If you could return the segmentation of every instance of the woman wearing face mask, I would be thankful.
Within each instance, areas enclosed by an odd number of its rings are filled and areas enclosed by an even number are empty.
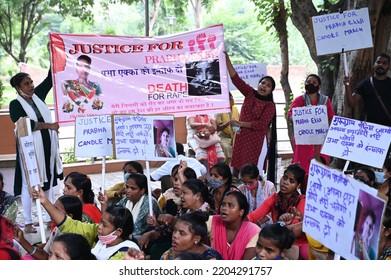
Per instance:
[[[213,195],[214,199],[215,208],[214,209],[217,214],[221,213],[220,212],[220,207],[225,193],[233,189],[238,189],[232,185],[232,175],[230,167],[224,163],[216,163],[210,170],[210,178],[207,179],[207,185],[211,194]]]
[[[321,81],[319,77],[315,74],[310,74],[305,81],[305,91],[303,95],[296,97],[292,103],[288,112],[288,117],[291,124],[292,122],[292,112],[293,108],[300,107],[309,106],[326,105],[327,109],[327,114],[329,122],[333,119],[334,113],[330,99],[326,96],[320,93],[319,89],[321,85]],[[314,158],[318,158],[323,157],[326,162],[325,164],[328,165],[329,160],[329,156],[320,153],[321,145],[298,145],[294,144],[292,163],[299,163],[303,167],[307,175],[309,169],[310,161]]]
[[[59,124],[53,121],[50,110],[44,101],[52,86],[52,80],[50,70],[47,77],[42,83],[35,87],[32,79],[29,74],[21,72],[13,76],[10,81],[11,86],[17,91],[17,97],[10,102],[9,109],[11,119],[15,123],[22,117],[28,117],[30,121],[32,136],[34,140],[35,150],[40,167],[40,173],[43,184],[43,190],[47,192],[48,197],[53,201],[52,187],[57,186],[57,178],[62,179],[62,162],[59,154],[58,139]],[[31,210],[32,204],[32,200],[29,192],[27,180],[25,176],[18,145],[17,146],[17,158],[15,170],[14,189],[14,196],[21,195],[21,199],[24,213],[25,233],[33,233],[37,231],[33,225],[32,214]]]
[[[128,248],[140,249],[134,242],[129,240],[129,236],[133,233],[134,226],[132,214],[128,209],[122,206],[118,205],[109,206],[103,213],[99,224],[84,223],[80,221],[74,220],[70,217],[65,215],[62,211],[58,210],[47,198],[44,191],[40,188],[39,191],[33,191],[32,195],[34,199],[39,199],[42,205],[47,211],[54,222],[62,233],[77,233],[83,235],[87,240],[92,248],[91,252],[95,255],[98,260],[116,260],[123,259]]]
[[[270,181],[263,179],[263,176],[260,176],[258,168],[255,164],[247,164],[243,166],[240,172],[241,180],[244,183],[238,187],[241,192],[245,195],[250,206],[249,212],[252,212],[256,210],[258,206],[262,204],[265,199],[276,192],[275,184]],[[271,213],[269,213],[257,221],[255,223],[263,228],[266,225],[272,223]]]

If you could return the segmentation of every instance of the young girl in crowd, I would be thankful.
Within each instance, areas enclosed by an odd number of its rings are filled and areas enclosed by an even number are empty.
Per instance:
[[[249,163],[243,166],[240,172],[241,181],[244,183],[238,187],[241,192],[244,193],[250,206],[249,212],[252,212],[256,210],[258,206],[262,204],[265,199],[275,193],[276,193],[276,189],[274,184],[270,181],[264,179],[260,174],[258,167],[254,164]],[[255,223],[262,227],[267,224],[271,224],[271,214],[269,213],[257,221]]]
[[[257,244],[255,248],[256,252],[256,256],[253,260],[277,260],[286,259],[286,251],[291,248],[295,238],[293,232],[285,226],[283,222],[279,222],[275,224],[269,224],[262,228],[259,234]]]
[[[248,220],[254,223],[266,215],[271,212],[272,219],[273,223],[278,222],[280,216],[286,213],[290,213],[295,208],[303,214],[304,214],[305,200],[305,196],[301,195],[298,190],[304,182],[305,178],[305,171],[299,164],[291,164],[286,169],[280,181],[280,191],[270,196],[253,212],[247,216]],[[290,258],[295,259],[308,259],[308,244],[305,235],[299,232],[299,236],[295,235],[296,240],[294,244],[297,247],[292,247],[290,251]],[[302,222],[296,218],[292,220],[291,225],[292,225]],[[300,252],[296,252],[298,248]]]
[[[172,247],[164,253],[161,257],[161,259],[166,260],[172,260],[176,258],[180,253],[189,252],[197,253],[201,255],[203,259],[209,260],[211,259],[218,260],[222,260],[220,253],[205,244],[207,240],[207,227],[206,222],[209,217],[208,213],[203,212],[199,211],[195,211],[190,213],[185,214],[179,217],[175,225],[172,237]]]
[[[246,197],[239,191],[229,191],[224,196],[220,211],[220,215],[211,216],[207,222],[209,238],[211,242],[212,248],[216,249],[222,256],[224,260],[250,260],[255,257],[255,246],[260,228],[254,224],[243,220],[248,213],[249,208]]]
[[[44,191],[40,188],[39,190],[32,193],[34,199],[40,199],[41,204],[49,214],[53,221],[58,227],[62,233],[75,233],[83,235],[87,240],[92,248],[91,252],[95,255],[98,260],[114,260],[123,259],[128,248],[140,249],[135,243],[129,240],[129,236],[133,233],[133,227],[134,229],[132,214],[127,208],[118,205],[110,206],[103,213],[99,224],[84,223],[73,219],[67,216],[55,207],[47,198]],[[104,204],[104,200],[100,202]]]
[[[101,216],[101,211],[96,207],[94,199],[95,195],[92,189],[92,184],[90,179],[87,175],[77,172],[72,172],[67,175],[64,181],[64,186],[63,195],[71,195],[75,196],[79,198],[83,205],[83,216],[82,221],[92,223],[99,223]]]
[[[117,205],[125,206],[131,213],[133,217],[134,227],[134,235],[136,236],[141,235],[149,230],[149,226],[147,222],[147,218],[149,214],[149,205],[148,188],[147,177],[143,174],[129,174],[128,180],[126,182],[126,192],[125,190],[126,197],[119,201]],[[152,196],[152,209],[155,217],[157,218],[162,212],[160,208],[156,199]],[[102,208],[103,211],[103,205]]]
[[[96,256],[91,253],[91,249],[89,244],[87,240],[81,235],[72,233],[67,233],[58,236],[55,238],[50,250],[49,256],[49,260],[96,260]]]
[[[124,164],[123,169],[124,177],[124,181],[120,183],[118,183],[113,186],[106,191],[108,196],[108,205],[110,205],[118,203],[118,201],[124,197],[125,193],[126,186],[126,182],[128,177],[128,173],[138,173],[143,174],[143,168],[141,164],[139,162],[135,161],[129,161]]]
[[[22,230],[18,226],[14,226],[14,239],[29,253],[22,258],[27,259],[47,260],[49,256],[50,249],[53,243],[54,239],[63,233],[57,228],[59,227],[54,227],[50,234],[44,247],[40,246],[35,246],[31,244],[25,237]],[[82,221],[82,204],[79,198],[72,195],[63,195],[57,199],[54,205],[59,211],[75,220]]]
[[[210,191],[214,198],[214,202],[215,206],[214,210],[216,213],[220,213],[220,207],[225,193],[234,188],[236,189],[236,187],[232,185],[232,175],[230,167],[224,163],[216,163],[210,170],[210,178],[207,179],[207,185]]]

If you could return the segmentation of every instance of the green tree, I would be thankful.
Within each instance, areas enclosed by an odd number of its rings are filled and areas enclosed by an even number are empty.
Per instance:
[[[49,21],[44,20],[44,15],[54,13],[63,16],[67,15],[77,17],[81,20],[91,21],[93,17],[91,9],[94,0],[65,0],[67,1],[55,0],[2,0],[0,3],[0,44],[6,53],[10,55],[17,63],[28,61],[27,52],[27,48],[34,36],[44,28],[50,25]]]

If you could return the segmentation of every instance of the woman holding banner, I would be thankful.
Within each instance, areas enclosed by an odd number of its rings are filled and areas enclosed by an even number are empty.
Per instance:
[[[239,120],[231,120],[231,125],[241,127],[236,133],[233,149],[231,164],[233,168],[233,175],[237,178],[240,170],[245,164],[250,163],[257,165],[260,171],[266,171],[266,156],[269,160],[268,177],[270,181],[275,181],[275,164],[276,124],[276,107],[273,98],[273,91],[275,88],[275,82],[273,78],[269,76],[265,76],[260,79],[256,90],[251,86],[245,83],[239,76],[233,66],[227,53],[225,52],[228,71],[233,83],[245,97],[241,110]],[[270,137],[266,137],[270,134]]]
[[[293,108],[307,106],[326,105],[327,109],[327,115],[329,122],[333,119],[334,113],[330,99],[326,96],[320,93],[319,89],[321,85],[321,80],[319,76],[315,74],[311,74],[306,77],[305,83],[305,91],[303,95],[296,97],[292,103],[288,112],[289,123],[292,123],[292,112]],[[325,164],[328,164],[329,159],[328,155],[320,154],[321,145],[298,145],[294,144],[293,152],[293,156],[292,163],[298,163],[305,169],[307,176],[309,170],[310,162],[314,157],[320,162],[322,157],[325,161]],[[305,194],[305,188],[302,188],[302,194]]]
[[[58,135],[59,125],[57,122],[53,122],[50,110],[44,101],[52,86],[52,78],[50,70],[47,77],[39,86],[35,87],[32,79],[29,74],[21,72],[12,77],[10,81],[11,86],[17,91],[17,98],[10,102],[9,109],[11,119],[15,124],[21,117],[28,117],[30,121],[33,139],[34,139],[35,151],[40,165],[41,179],[43,183],[43,190],[47,192],[49,199],[53,200],[52,187],[57,185],[57,178],[62,178],[62,163],[59,155],[58,142]],[[17,160],[15,172],[14,189],[14,196],[21,195],[21,199],[24,211],[25,225],[25,229],[26,233],[32,233],[37,231],[33,226],[31,211],[31,206],[32,200],[30,194],[19,151],[17,144]]]

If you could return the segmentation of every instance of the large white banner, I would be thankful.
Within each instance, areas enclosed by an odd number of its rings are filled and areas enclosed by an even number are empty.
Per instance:
[[[391,140],[391,127],[384,126],[372,123],[336,116],[334,116],[321,152],[331,156],[379,168],[382,168]]]
[[[68,34],[50,33],[51,55],[51,66],[53,76],[57,119],[61,124],[73,124],[76,117],[106,114],[172,114],[176,116],[187,116],[191,114],[205,113],[210,114],[230,111],[227,81],[226,61],[224,52],[224,37],[222,24],[175,35],[160,37],[139,37],[103,35]]]
[[[326,14],[312,17],[312,22],[315,42],[317,54],[318,56],[327,54],[340,53],[343,51],[347,51],[373,47],[370,22],[368,12],[368,8],[363,8],[361,9],[350,10],[339,13]]]
[[[382,218],[384,211],[386,202],[377,196],[377,190],[366,185],[352,178],[345,175],[340,171],[331,169],[313,159],[310,166],[306,197],[305,211],[303,222],[303,231],[336,253],[347,259],[377,259],[378,245],[382,222]]]

